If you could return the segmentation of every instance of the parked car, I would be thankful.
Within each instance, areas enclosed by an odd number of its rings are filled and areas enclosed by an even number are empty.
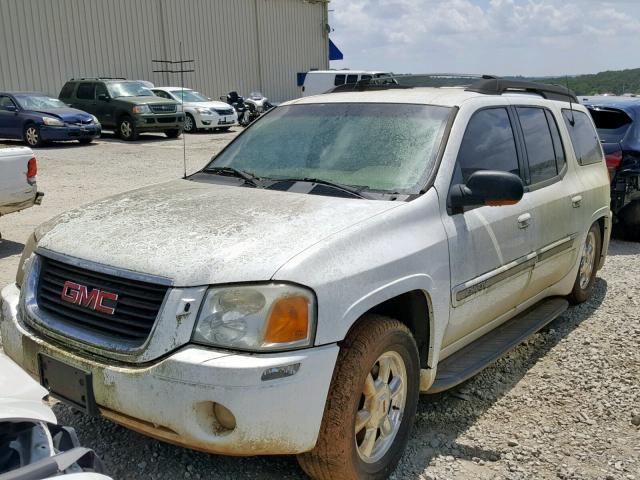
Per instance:
[[[48,384],[50,393],[146,435],[199,450],[232,455],[297,454],[302,467],[314,479],[380,479],[389,476],[400,459],[411,432],[420,392],[437,393],[465,381],[574,305],[589,299],[607,253],[611,224],[609,181],[603,154],[587,111],[566,88],[488,78],[467,88],[398,88],[392,85],[306,98],[285,103],[252,124],[200,171],[186,178],[129,192],[68,212],[38,228],[27,242],[14,283],[3,289],[0,328],[5,352],[36,378],[41,378],[40,359],[56,359]],[[93,380],[70,394],[67,378],[87,375]]]
[[[232,126],[237,125],[238,119],[236,112],[225,103],[220,101],[214,101],[210,98],[196,91],[179,87],[158,87],[151,90],[158,96],[179,102],[183,104],[185,114],[184,127],[184,131],[190,133],[194,133],[201,129],[210,129],[224,131],[228,130]]]
[[[101,134],[101,125],[95,116],[81,110],[70,108],[62,102],[43,93],[29,92],[0,92],[0,138],[13,139],[21,139],[31,147],[39,147],[50,141],[60,141],[77,140],[82,144],[88,144]]]
[[[314,70],[306,73],[302,79],[301,91],[303,97],[326,93],[338,86],[349,84],[354,84],[361,80],[369,80],[382,77],[390,76],[391,74],[387,72],[350,70]]]
[[[157,96],[141,82],[123,79],[101,78],[83,78],[71,80],[65,84],[59,95],[59,99],[74,107],[82,109],[96,116],[105,129],[114,130],[119,137],[125,140],[136,140],[140,133],[151,132],[163,132],[169,138],[176,138],[181,135],[184,119],[182,105],[174,100],[165,99]]]
[[[26,209],[41,203],[44,194],[37,191],[37,161],[31,149],[24,147],[18,148],[0,148],[0,217],[12,213]]]
[[[611,181],[611,207],[614,214],[614,218],[620,225],[628,237],[640,241],[640,99],[631,97],[596,96],[584,98],[582,103],[587,107],[595,123],[603,147]]]
[[[42,399],[48,395],[48,391],[33,380],[19,367],[0,352],[0,478],[11,480],[69,479],[78,480],[112,480],[103,474],[103,464],[92,450],[81,447],[74,429],[58,425],[54,412]]]

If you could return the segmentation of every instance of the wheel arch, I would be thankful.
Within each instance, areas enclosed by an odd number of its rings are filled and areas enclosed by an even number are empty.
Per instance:
[[[434,320],[433,307],[430,294],[426,290],[414,289],[390,297],[370,307],[360,315],[348,330],[347,336],[358,326],[363,322],[366,322],[369,314],[376,314],[396,319],[408,327],[412,333],[416,342],[420,356],[420,368],[427,368],[431,361],[433,349],[434,329]]]
[[[600,257],[598,262],[597,269],[600,270],[604,265],[606,258],[610,241],[612,225],[612,215],[610,210],[606,211],[600,210],[594,214],[591,225],[596,224],[599,226],[601,237],[601,245]]]

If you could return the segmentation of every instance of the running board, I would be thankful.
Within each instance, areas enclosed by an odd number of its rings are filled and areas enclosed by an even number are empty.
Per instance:
[[[497,327],[478,339],[449,356],[438,364],[436,378],[427,393],[438,393],[451,388],[471,378],[486,367],[517,346],[563,313],[569,307],[569,302],[563,298],[557,297],[552,297],[541,301],[518,315]]]

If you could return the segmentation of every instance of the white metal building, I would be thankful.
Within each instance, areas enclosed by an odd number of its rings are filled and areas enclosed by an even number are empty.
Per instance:
[[[328,51],[327,0],[0,0],[0,90],[16,90],[43,91],[57,96],[64,82],[71,78],[99,76],[149,80],[157,85],[179,84],[179,76],[152,72],[161,67],[150,60],[158,59],[179,60],[181,41],[184,59],[195,59],[195,72],[185,74],[185,85],[215,98],[233,89],[245,95],[254,90],[260,90],[272,100],[281,101],[299,96],[295,73],[329,66]]]

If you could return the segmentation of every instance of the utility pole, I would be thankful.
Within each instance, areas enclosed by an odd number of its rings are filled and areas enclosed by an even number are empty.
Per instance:
[[[183,110],[183,114],[186,115],[184,111],[184,74],[193,72],[196,70],[192,68],[185,68],[185,64],[193,64],[195,60],[183,60],[182,43],[181,41],[179,45],[180,60],[152,60],[152,63],[162,64],[165,69],[153,70],[154,73],[180,74],[181,88],[181,103]],[[183,178],[187,177],[186,146],[186,137],[183,132]],[[172,68],[174,66],[178,66],[178,69]]]

